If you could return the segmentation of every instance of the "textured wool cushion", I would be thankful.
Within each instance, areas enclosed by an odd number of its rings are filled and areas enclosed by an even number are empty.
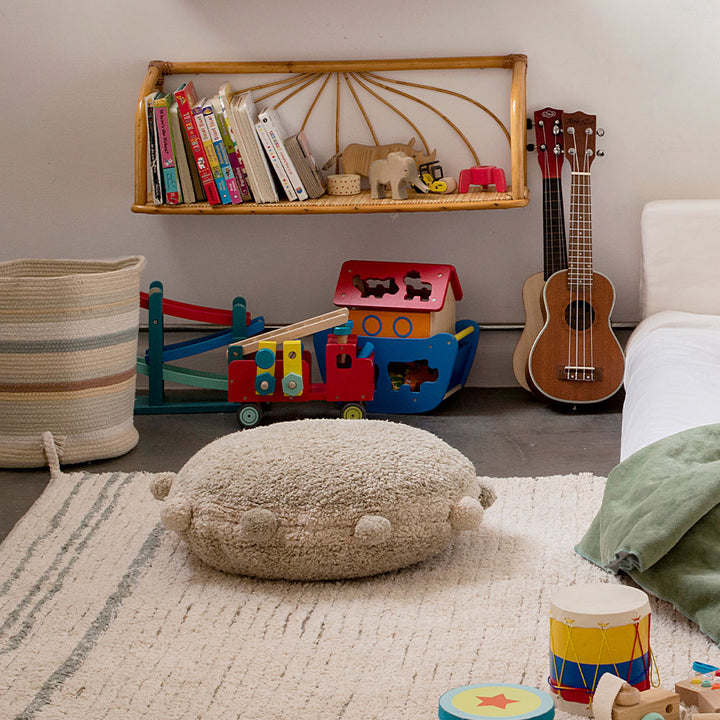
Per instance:
[[[166,501],[161,515],[165,527],[180,534],[194,553],[207,563],[223,571],[259,577],[307,580],[335,579],[366,576],[397,569],[437,554],[448,546],[457,532],[476,528],[495,496],[492,490],[478,482],[473,465],[465,456],[429,432],[398,423],[376,420],[309,419],[282,423],[236,432],[212,442],[190,459],[178,474],[158,479],[151,489],[156,498]]]

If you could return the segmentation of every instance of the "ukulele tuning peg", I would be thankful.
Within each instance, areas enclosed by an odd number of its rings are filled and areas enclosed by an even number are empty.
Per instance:
[[[526,147],[527,151],[531,152],[535,150],[535,146],[533,143],[529,143]]]
[[[526,118],[526,128],[527,130],[531,130],[533,127],[533,121],[530,117]]]
[[[597,128],[596,132],[597,136],[602,137],[605,135],[605,129],[603,128]]]
[[[596,156],[599,157],[604,157],[605,155],[605,151],[603,150],[597,150],[596,152]]]

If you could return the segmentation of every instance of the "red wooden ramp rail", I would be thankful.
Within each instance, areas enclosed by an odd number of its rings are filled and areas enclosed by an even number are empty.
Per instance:
[[[233,322],[231,310],[221,309],[195,305],[168,299],[163,297],[162,306],[163,314],[184,319],[205,323],[227,326],[232,326]],[[149,302],[149,298],[148,293],[140,291],[140,307],[148,310]],[[248,312],[248,323],[250,319]]]

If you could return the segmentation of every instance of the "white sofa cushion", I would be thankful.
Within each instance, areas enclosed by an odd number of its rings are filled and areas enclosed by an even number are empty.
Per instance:
[[[695,313],[720,315],[720,200],[665,200],[649,202],[644,208],[641,221],[642,243],[641,310],[643,318],[664,310],[675,310]]]

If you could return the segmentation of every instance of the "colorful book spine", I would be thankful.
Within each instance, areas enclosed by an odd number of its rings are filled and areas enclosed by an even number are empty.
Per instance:
[[[288,199],[292,201],[297,200],[297,196],[287,176],[287,174],[278,156],[274,145],[266,131],[265,125],[259,119],[255,124],[256,131],[262,145],[265,149],[267,156],[284,191]]]
[[[145,108],[147,131],[148,162],[151,173],[153,192],[153,204],[158,205],[163,204],[163,196],[161,174],[158,158],[157,137],[155,126],[154,100],[157,93],[151,93],[145,97]]]
[[[221,203],[219,195],[206,154],[195,123],[193,107],[197,100],[193,83],[190,81],[182,85],[173,93],[178,103],[179,111],[198,170],[207,201],[213,206]]]
[[[233,136],[232,128],[227,117],[222,97],[219,96],[212,101],[219,130],[225,146],[227,155],[238,185],[243,201],[251,201],[252,197],[247,180],[247,173]]]
[[[263,112],[259,113],[259,119],[265,127],[269,138],[272,143],[290,182],[299,200],[307,200],[309,196],[292,161],[287,152],[284,143],[286,136],[279,117],[274,108],[266,108]]]
[[[164,199],[167,204],[176,205],[183,201],[179,186],[172,141],[172,137],[168,112],[168,98],[164,93],[154,99],[154,109],[160,158],[164,187]]]
[[[242,202],[242,196],[229,159],[227,152],[212,105],[209,101],[203,108],[203,114],[217,157],[231,200],[231,204],[238,204]]]
[[[231,204],[231,198],[220,165],[207,125],[203,112],[204,101],[199,101],[193,109],[194,116],[199,135],[204,148],[219,195],[222,204]]]
[[[192,203],[196,202],[195,194],[185,145],[177,103],[173,96],[168,96],[171,100],[168,112],[173,145],[173,149],[182,197],[182,203]]]

